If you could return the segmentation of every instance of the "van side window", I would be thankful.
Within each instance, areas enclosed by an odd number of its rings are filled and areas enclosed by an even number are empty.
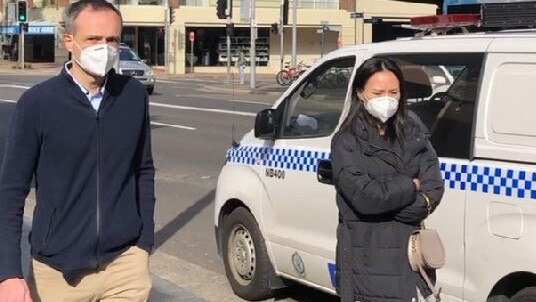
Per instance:
[[[464,159],[470,159],[473,142],[473,126],[475,118],[475,108],[483,60],[483,54],[468,53],[464,54],[434,54],[385,55],[398,62],[404,75],[407,101],[408,116],[417,122],[430,139],[439,156]]]
[[[304,80],[296,88],[283,104],[285,107],[285,111],[282,124],[281,138],[298,138],[328,136],[333,132],[338,123],[343,107],[348,90],[348,85],[355,63],[355,57],[348,57],[346,58],[332,60],[317,68]]]

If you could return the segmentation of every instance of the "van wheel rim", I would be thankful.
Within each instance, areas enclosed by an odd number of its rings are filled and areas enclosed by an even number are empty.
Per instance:
[[[229,250],[228,256],[230,265],[236,280],[242,285],[246,285],[250,283],[255,273],[255,249],[253,241],[249,231],[242,225],[238,225],[234,227],[229,240],[228,250]]]

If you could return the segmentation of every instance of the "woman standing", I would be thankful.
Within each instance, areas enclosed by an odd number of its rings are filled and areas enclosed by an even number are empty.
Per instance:
[[[402,73],[394,61],[383,58],[373,58],[364,62],[357,71],[353,87],[357,98],[346,120],[332,140],[332,160],[339,212],[337,256],[337,288],[342,302],[363,302],[426,301],[431,292],[419,273],[411,271],[407,254],[408,240],[413,230],[418,229],[427,215],[437,207],[444,192],[444,184],[440,173],[437,156],[432,146],[417,124],[406,116],[403,78]]]

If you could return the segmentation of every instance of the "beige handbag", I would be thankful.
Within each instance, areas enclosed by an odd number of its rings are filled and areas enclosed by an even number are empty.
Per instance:
[[[445,262],[445,251],[439,235],[437,231],[432,229],[426,229],[423,222],[421,225],[421,229],[413,232],[409,239],[408,250],[409,263],[413,271],[419,272],[425,280],[428,286],[432,291],[436,301],[440,301],[440,295],[441,289],[433,285],[425,270],[438,269],[444,266]],[[430,198],[423,192],[418,192],[423,196],[428,208],[428,214],[431,214],[431,205]]]

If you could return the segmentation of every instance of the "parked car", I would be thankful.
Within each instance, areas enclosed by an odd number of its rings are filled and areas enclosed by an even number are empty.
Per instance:
[[[508,302],[535,301],[536,285],[536,128],[534,92],[532,88],[536,80],[536,30],[512,30],[499,32],[417,37],[342,48],[325,56],[294,82],[273,106],[258,113],[253,129],[229,150],[217,184],[214,219],[217,242],[231,287],[238,296],[250,300],[265,299],[274,294],[274,289],[285,284],[282,280],[291,279],[312,287],[335,294],[335,252],[338,218],[330,159],[331,140],[348,114],[350,104],[355,101],[353,83],[356,70],[364,60],[373,57],[388,57],[396,61],[404,74],[408,113],[427,132],[440,160],[440,169],[445,182],[445,194],[440,205],[427,221],[427,226],[439,231],[446,250],[446,265],[437,272],[438,285],[442,287],[442,301]],[[500,17],[504,14],[490,14]],[[333,77],[340,74],[349,76]]]
[[[127,46],[120,46],[119,73],[125,75],[131,76],[135,78],[145,85],[147,89],[148,94],[152,94],[154,92],[155,82],[156,82],[154,74],[153,69],[140,59],[136,52]]]

